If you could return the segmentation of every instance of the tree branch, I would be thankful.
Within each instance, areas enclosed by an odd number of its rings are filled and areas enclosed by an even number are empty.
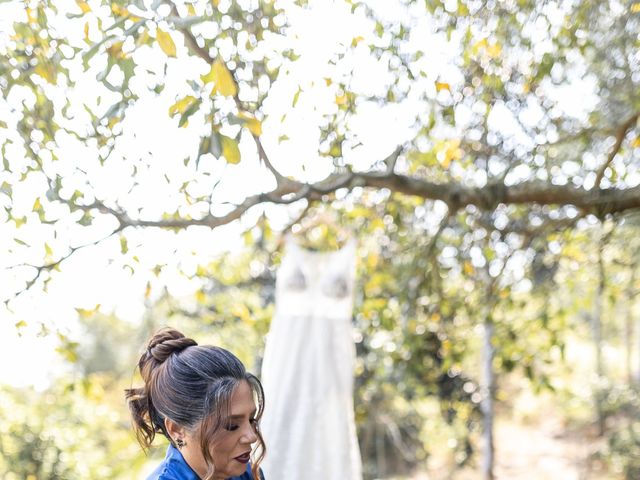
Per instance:
[[[616,140],[612,149],[609,154],[608,158],[598,171],[597,174],[594,185],[597,189],[599,187],[607,168],[611,163],[619,151],[626,135],[629,129],[637,122],[640,113],[635,113],[617,129],[616,136]]]
[[[30,264],[24,264],[14,265],[8,268],[28,267],[36,269],[36,273],[25,285],[25,287],[15,293],[12,298],[16,298],[32,287],[44,272],[49,272],[57,268],[62,263],[77,251],[87,247],[96,245],[111,237],[122,230],[125,226],[121,225],[120,226],[107,235],[95,241],[73,247],[70,248],[69,252],[53,262],[39,266]],[[7,299],[3,302],[6,304],[11,300]]]
[[[128,227],[150,227],[183,229],[192,226],[204,226],[212,228],[227,224],[239,218],[252,207],[263,203],[290,204],[305,199],[312,201],[342,188],[352,189],[358,187],[385,188],[395,192],[431,200],[440,200],[447,204],[451,213],[471,205],[488,212],[501,204],[509,205],[532,204],[554,206],[565,206],[570,205],[599,217],[640,207],[640,186],[626,189],[606,188],[588,190],[570,185],[552,185],[538,181],[530,181],[510,186],[502,184],[491,184],[484,187],[468,187],[461,184],[440,184],[405,175],[382,173],[348,172],[330,175],[322,181],[312,184],[306,184],[295,182],[278,187],[270,192],[251,195],[225,215],[219,216],[209,214],[201,218],[184,218],[149,220],[131,218],[125,212],[115,210],[98,201],[88,205],[73,204],[73,208],[88,210],[96,209],[104,213],[113,215],[118,221],[121,229]]]
[[[212,57],[206,49],[199,46],[197,40],[189,28],[189,26],[183,22],[177,21],[181,18],[179,15],[175,4],[171,4],[173,17],[178,20],[173,22],[174,26],[183,34],[188,48],[198,56],[204,60],[209,64],[213,64],[217,60],[224,63],[224,60],[218,56],[217,58]],[[299,183],[283,176],[272,164],[263,146],[259,136],[252,133],[252,136],[255,142],[260,160],[264,163],[267,168],[274,176],[279,187],[286,184],[294,184]],[[239,112],[247,111],[239,98],[239,94],[237,92],[233,97],[234,101]],[[238,82],[235,71],[231,69],[227,67],[233,78],[237,86]]]

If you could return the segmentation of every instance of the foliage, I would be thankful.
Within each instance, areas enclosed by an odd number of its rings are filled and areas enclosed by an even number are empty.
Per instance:
[[[282,252],[278,241],[285,231],[300,232],[307,219],[327,214],[359,240],[358,291],[354,320],[358,350],[356,408],[368,476],[412,470],[434,450],[432,408],[436,405],[457,466],[470,462],[477,443],[478,403],[487,394],[480,389],[478,325],[488,321],[494,326],[495,370],[525,375],[535,390],[555,389],[551,367],[563,357],[572,330],[586,336],[585,318],[599,289],[589,265],[604,257],[607,299],[603,304],[604,339],[619,338],[630,326],[612,313],[616,299],[630,306],[636,284],[636,258],[624,248],[635,243],[637,220],[627,212],[640,206],[638,129],[640,66],[637,53],[640,13],[633,2],[446,1],[336,2],[316,37],[312,36],[322,2],[257,0],[171,1],[79,0],[74,4],[25,0],[6,12],[16,18],[7,34],[0,32],[0,145],[3,164],[0,191],[10,264],[3,300],[8,308],[20,308],[21,296],[43,294],[86,251],[135,278],[145,272],[139,293],[148,310],[135,342],[166,320],[228,346],[258,370],[262,344],[273,310],[273,280]],[[83,305],[76,313],[92,335],[81,339],[60,334],[61,353],[77,366],[89,406],[95,388],[107,395],[129,367],[131,331]],[[72,478],[78,465],[56,461],[66,450],[85,447],[57,443],[45,424],[27,423],[6,427],[25,436],[22,444],[8,442],[5,470],[16,474]],[[338,248],[345,236],[320,221],[302,240],[317,248]],[[211,252],[226,224],[244,239],[245,250],[218,256]],[[80,408],[75,428],[82,430],[84,410],[74,392],[53,390],[41,398],[61,397],[61,408]],[[178,296],[169,287],[175,275],[189,285]],[[44,404],[30,404],[34,419],[45,418]],[[304,46],[319,37],[323,51]],[[104,468],[116,468],[119,462],[102,459]],[[36,448],[52,452],[35,459]],[[94,475],[116,478],[116,470]]]
[[[0,476],[7,479],[36,479],[125,478],[132,472],[139,471],[146,459],[139,454],[129,428],[129,422],[121,408],[122,400],[113,398],[116,392],[111,390],[112,386],[103,376],[93,375],[78,383],[64,380],[44,392],[37,392],[30,389],[16,389],[4,386],[0,391],[2,415],[3,420],[0,424]]]

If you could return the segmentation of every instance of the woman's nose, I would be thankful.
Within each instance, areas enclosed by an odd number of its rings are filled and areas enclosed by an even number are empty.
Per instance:
[[[251,444],[257,441],[257,436],[255,431],[255,427],[253,425],[249,425],[247,429],[245,431],[243,435],[242,440],[244,443],[248,443]]]

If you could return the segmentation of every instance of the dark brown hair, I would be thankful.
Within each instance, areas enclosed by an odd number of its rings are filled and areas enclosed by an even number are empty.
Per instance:
[[[213,346],[198,346],[196,342],[174,329],[166,327],[156,332],[149,341],[146,349],[139,359],[138,367],[144,382],[144,387],[126,389],[125,394],[132,417],[137,438],[143,449],[148,450],[157,432],[161,433],[173,444],[164,424],[165,418],[191,430],[201,427],[200,447],[208,468],[205,480],[212,480],[215,469],[211,453],[211,446],[229,414],[231,396],[240,382],[247,381],[258,403],[255,426],[255,432],[258,439],[256,448],[253,453],[252,472],[254,480],[260,480],[259,466],[264,457],[266,448],[258,427],[264,408],[264,392],[258,379],[246,371],[239,359],[227,350]]]

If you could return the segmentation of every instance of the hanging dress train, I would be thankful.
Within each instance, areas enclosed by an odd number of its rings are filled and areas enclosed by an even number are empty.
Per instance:
[[[314,252],[303,249],[289,236],[286,246],[286,251],[277,275],[276,286],[276,310],[266,342],[262,373],[262,382],[265,390],[266,408],[260,427],[267,447],[267,455],[263,464],[266,477],[276,480],[361,480],[361,460],[356,433],[353,405],[353,373],[355,357],[352,329],[353,289],[355,269],[355,241],[351,240],[340,250],[333,252]]]

